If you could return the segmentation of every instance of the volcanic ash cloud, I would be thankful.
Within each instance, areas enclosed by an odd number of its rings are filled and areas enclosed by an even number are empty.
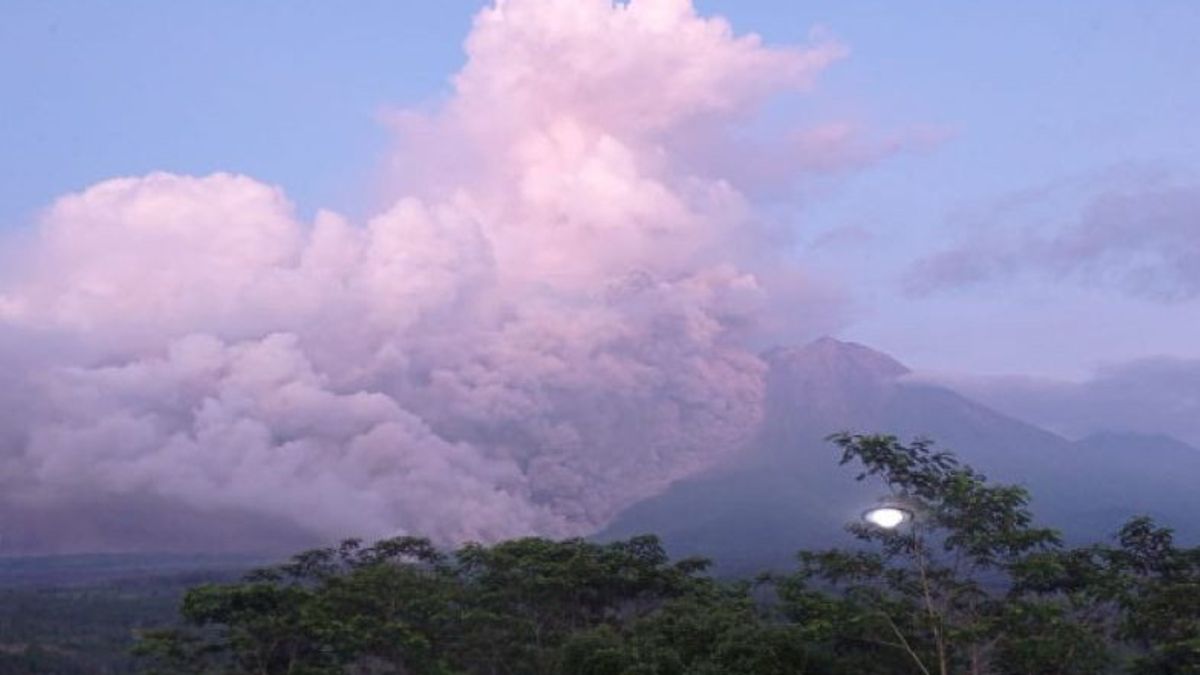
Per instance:
[[[454,95],[434,114],[397,113],[396,203],[361,224],[326,211],[300,223],[282,191],[247,177],[220,173],[199,178],[161,173],[105,181],[51,204],[0,291],[0,344],[7,373],[0,462],[4,511],[23,518],[63,499],[162,498],[196,510],[237,510],[289,521],[319,537],[419,533],[447,542],[535,533],[560,535],[590,532],[627,505],[744,447],[762,417],[764,367],[751,345],[774,287],[793,289],[797,273],[775,257],[736,176],[722,175],[687,149],[700,137],[734,143],[736,125],[775,92],[804,87],[843,50],[831,41],[788,50],[764,47],[754,36],[736,37],[724,21],[698,17],[687,1],[509,0],[479,13],[466,45],[469,60],[454,80]]]

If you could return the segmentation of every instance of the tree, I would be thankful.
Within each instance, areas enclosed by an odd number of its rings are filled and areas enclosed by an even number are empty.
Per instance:
[[[299,554],[286,564],[251,572],[242,583],[202,585],[187,592],[181,610],[186,628],[151,632],[144,637],[138,649],[154,673],[206,673],[213,672],[303,675],[346,672],[347,668],[378,672],[442,675],[453,673],[433,639],[448,620],[446,614],[454,605],[456,589],[447,559],[424,539],[405,537],[381,541],[367,548],[352,538],[336,548],[317,549]]]
[[[402,537],[365,545],[358,539],[296,555],[289,563],[253,572],[239,583],[202,585],[188,592],[182,605],[183,626],[144,634],[139,649],[150,672],[240,675],[839,675],[1091,675],[1121,671],[1136,675],[1200,675],[1200,548],[1179,548],[1169,530],[1137,517],[1121,528],[1115,544],[1065,549],[1054,530],[1036,526],[1023,488],[997,484],[924,440],[904,444],[892,436],[835,435],[843,465],[856,465],[859,480],[879,480],[892,502],[912,514],[908,522],[894,529],[853,522],[854,547],[800,552],[795,573],[762,575],[755,583],[714,579],[704,559],[671,560],[655,536],[602,544],[583,540],[516,539],[491,545],[469,544],[446,554],[422,538]]]
[[[790,618],[802,624],[821,627],[842,658],[883,662],[883,655],[902,656],[880,672],[936,674],[1018,672],[1096,673],[1107,655],[1090,630],[1056,603],[1015,586],[1014,574],[1029,567],[1041,555],[1061,548],[1056,531],[1034,526],[1027,492],[1018,486],[989,484],[985,477],[923,439],[906,444],[891,436],[841,434],[831,437],[842,452],[841,463],[859,465],[858,481],[878,477],[893,499],[912,514],[911,522],[893,530],[856,522],[847,527],[865,547],[800,553],[800,570],[780,583],[780,594]]]
[[[671,563],[657,538],[645,536],[603,545],[576,539],[559,542],[536,538],[514,540],[488,547],[473,543],[457,551],[457,577],[465,597],[461,626],[463,638],[457,645],[458,659],[469,672],[487,672],[501,663],[502,672],[538,674],[560,672],[561,647],[573,634],[600,626],[615,627],[630,623],[661,607],[667,601],[685,595],[705,583],[698,575],[706,569],[707,562],[692,559]]]
[[[290,563],[252,573],[242,583],[200,586],[187,593],[182,607],[185,629],[147,633],[140,647],[150,668],[172,673],[253,673],[262,675],[360,672],[435,675],[466,673],[549,675],[572,672],[564,663],[585,653],[583,646],[610,635],[621,641],[634,641],[640,625],[650,631],[659,624],[641,622],[677,600],[720,597],[701,560],[670,561],[655,537],[638,537],[600,545],[578,539],[556,541],[528,537],[489,547],[473,543],[446,557],[424,539],[388,539],[366,548],[357,540],[297,555]],[[625,652],[631,668],[641,663],[635,652]],[[699,611],[700,604],[673,604],[676,614],[686,607]]]
[[[1175,545],[1172,530],[1155,525],[1149,518],[1131,519],[1118,534],[1119,548],[1101,548],[1098,554],[1117,580],[1114,597],[1123,612],[1117,635],[1141,647],[1141,653],[1134,662],[1132,672],[1141,675],[1200,674],[1200,548],[1180,549]]]

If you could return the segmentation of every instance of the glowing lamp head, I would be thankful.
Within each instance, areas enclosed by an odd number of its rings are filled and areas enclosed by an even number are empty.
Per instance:
[[[863,520],[872,525],[888,530],[897,528],[911,518],[911,513],[903,509],[892,506],[879,506],[866,511],[863,515]]]

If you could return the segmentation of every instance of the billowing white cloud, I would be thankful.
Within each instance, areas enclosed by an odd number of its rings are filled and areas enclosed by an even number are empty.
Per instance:
[[[244,176],[155,174],[110,180],[60,199],[44,213],[20,270],[0,288],[0,328],[20,337],[4,343],[13,362],[27,361],[37,334],[57,339],[40,366],[14,370],[5,397],[19,390],[24,412],[7,421],[1,485],[8,500],[53,504],[57,496],[172,500],[190,509],[251,512],[292,522],[322,537],[413,532],[448,541],[591,531],[627,505],[744,447],[762,419],[764,365],[755,354],[762,310],[787,295],[793,320],[823,301],[772,248],[736,183],[691,160],[682,147],[696,133],[732,139],[729,128],[776,91],[806,87],[844,48],[824,38],[805,48],[767,48],[754,36],[739,37],[721,20],[698,17],[687,0],[505,0],[478,14],[452,98],[434,115],[401,114],[395,204],[361,224],[325,211],[301,223],[281,191]]]
[[[213,337],[194,335],[171,342],[167,354],[118,366],[56,371],[46,388],[52,419],[34,429],[29,442],[26,472],[42,490],[67,492],[101,486],[109,492],[171,496],[193,506],[238,507],[275,515],[302,518],[305,524],[321,532],[386,532],[400,524],[415,531],[432,531],[454,539],[515,535],[531,528],[552,530],[560,523],[524,498],[520,469],[509,458],[490,458],[466,444],[447,441],[431,432],[426,424],[385,395],[372,392],[339,393],[331,390],[304,355],[294,334],[274,334],[251,342],[228,345]]]

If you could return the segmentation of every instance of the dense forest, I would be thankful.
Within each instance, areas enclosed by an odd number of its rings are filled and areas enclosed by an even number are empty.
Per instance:
[[[0,595],[0,673],[322,674],[503,675],[1064,674],[1135,673],[1149,675],[1200,673],[1200,549],[1178,545],[1168,530],[1141,516],[1116,525],[1112,542],[1068,548],[1055,531],[1037,526],[1023,488],[996,484],[923,440],[905,444],[890,436],[835,436],[845,465],[884,487],[884,503],[901,508],[907,519],[896,528],[856,521],[843,548],[798,552],[794,568],[735,581],[713,573],[704,559],[672,560],[653,535],[612,542],[528,538],[443,552],[422,538],[402,537],[367,544],[358,540],[302,553],[283,564],[260,568],[239,579],[209,574],[206,583],[187,578],[90,588],[9,590]]]
[[[261,564],[263,560],[233,556],[217,558],[187,555],[85,555],[0,559],[0,675],[24,675],[30,673],[62,675],[121,675],[138,672],[140,666],[130,651],[138,635],[147,629],[178,623],[180,601],[189,588],[208,583],[237,581],[252,564]]]
[[[897,528],[854,522],[846,548],[798,553],[796,569],[739,581],[714,578],[701,558],[672,561],[652,535],[609,543],[523,539],[487,546],[470,544],[447,555],[422,538],[396,538],[367,545],[357,540],[300,554],[286,564],[258,570],[236,584],[208,584],[189,590],[182,605],[182,626],[144,633],[137,648],[149,670],[157,673],[578,675],[991,674],[1200,673],[1200,549],[1177,546],[1170,532],[1139,516],[1122,525],[1111,543],[1068,549],[1055,531],[1036,526],[1023,488],[996,484],[923,440],[907,444],[888,436],[839,435],[834,439],[860,479],[879,479],[911,518]]]

